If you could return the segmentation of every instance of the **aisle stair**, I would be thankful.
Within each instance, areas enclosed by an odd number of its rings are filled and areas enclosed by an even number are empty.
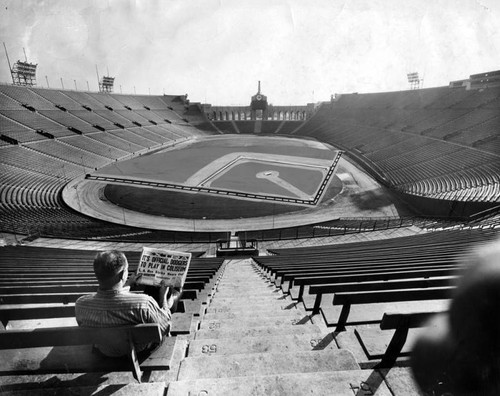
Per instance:
[[[181,361],[176,381],[168,383],[167,396],[186,395],[347,395],[385,395],[402,394],[391,389],[391,383],[386,381],[390,376],[378,370],[362,370],[350,350],[338,348],[334,334],[325,325],[319,314],[311,319],[302,306],[295,303],[261,275],[259,268],[251,259],[226,260],[224,273],[218,284],[198,329],[190,342],[185,358]],[[407,377],[408,371],[395,368],[391,375],[399,378]],[[400,391],[407,392],[412,386]],[[396,385],[400,386],[402,381],[396,381]]]

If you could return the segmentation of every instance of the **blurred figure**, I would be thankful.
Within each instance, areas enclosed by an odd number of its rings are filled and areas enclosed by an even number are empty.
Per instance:
[[[470,266],[465,273],[458,286],[451,304],[448,316],[436,317],[426,333],[416,342],[412,355],[412,367],[415,380],[426,395],[482,395],[495,396],[500,395],[500,240],[479,248],[467,257],[470,261]]]

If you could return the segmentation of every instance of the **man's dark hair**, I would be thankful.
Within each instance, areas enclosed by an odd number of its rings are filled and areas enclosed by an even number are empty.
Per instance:
[[[114,282],[119,274],[127,268],[128,264],[126,257],[124,253],[116,250],[111,250],[98,253],[95,258],[93,265],[95,274],[100,284],[111,286]]]

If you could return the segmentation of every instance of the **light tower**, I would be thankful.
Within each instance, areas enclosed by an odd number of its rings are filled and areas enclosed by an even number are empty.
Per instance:
[[[407,73],[408,82],[410,83],[410,89],[419,89],[420,87],[420,83],[424,80],[419,78],[419,73],[417,72]]]
[[[23,50],[25,57],[25,62],[19,60],[11,67],[10,61],[6,47],[4,42],[3,43],[13,83],[13,85],[28,86],[36,86],[36,72],[37,64],[35,64],[28,62],[25,50]]]
[[[267,120],[268,116],[268,108],[267,97],[261,93],[261,85],[259,80],[258,83],[258,91],[256,95],[252,96],[251,101],[251,119],[254,120],[260,119]]]
[[[108,72],[108,76],[103,76],[100,80],[98,69],[96,64],[96,70],[99,88],[99,92],[104,93],[111,93],[113,92],[114,82],[115,77],[110,77],[109,74],[109,69]]]

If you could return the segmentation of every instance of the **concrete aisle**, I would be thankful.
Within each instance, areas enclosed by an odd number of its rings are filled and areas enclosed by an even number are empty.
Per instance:
[[[188,348],[187,355],[181,362],[177,380],[169,384],[167,395],[288,395],[392,395],[379,373],[372,370],[361,370],[350,351],[338,348],[334,338],[322,323],[314,323],[305,312],[260,275],[258,268],[251,259],[234,259],[226,262],[225,271],[196,333]]]

